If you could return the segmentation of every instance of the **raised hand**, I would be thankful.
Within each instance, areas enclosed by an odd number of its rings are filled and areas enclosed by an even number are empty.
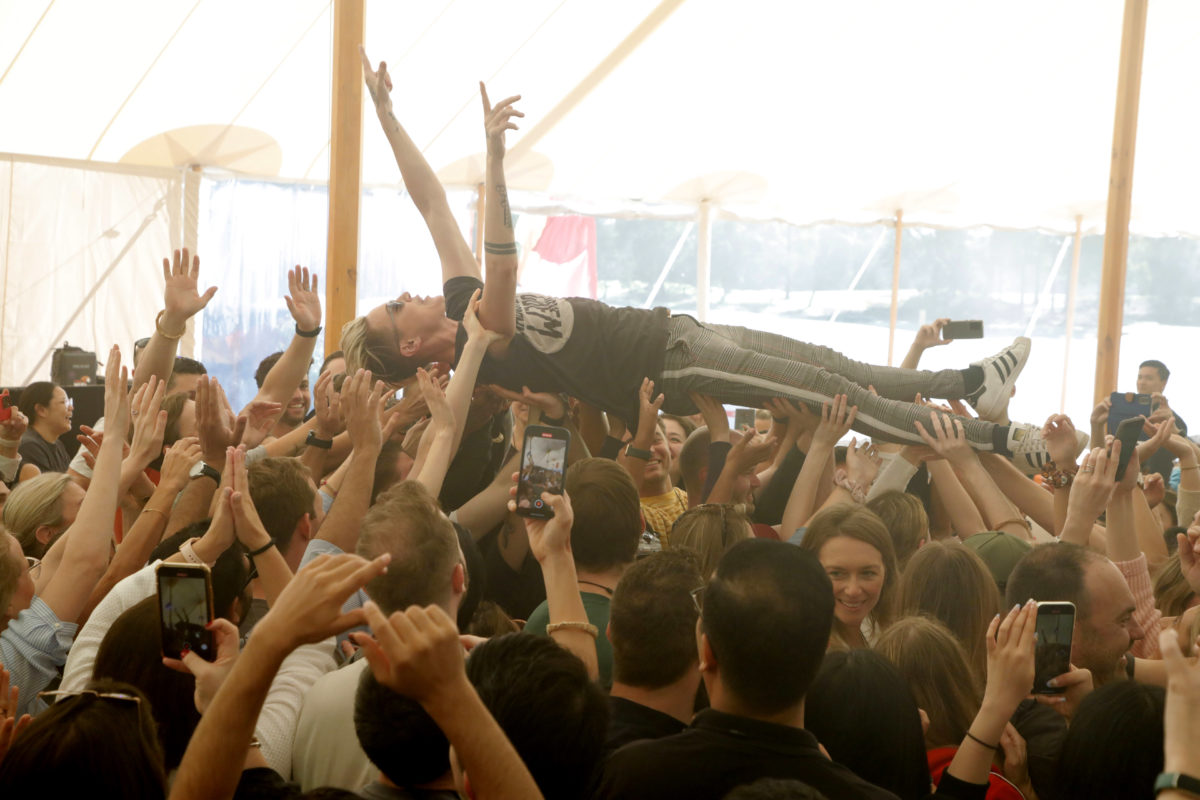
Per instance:
[[[373,602],[368,602],[363,609],[374,636],[357,632],[350,637],[360,646],[376,679],[382,684],[422,704],[436,703],[448,691],[470,687],[466,681],[464,653],[456,624],[440,606],[431,605],[427,607],[411,606],[406,611],[397,611],[387,619]]]
[[[503,156],[505,151],[505,130],[518,130],[518,126],[513,122],[513,118],[524,117],[524,114],[513,107],[514,103],[521,99],[520,94],[506,98],[493,107],[490,103],[484,83],[479,83],[484,115],[484,124],[487,141],[488,153],[495,156]]]
[[[246,417],[234,419],[218,380],[207,376],[201,376],[196,385],[195,409],[197,429],[206,462],[218,469],[224,466],[223,459],[226,449],[239,443],[247,421]]]
[[[198,293],[199,256],[192,256],[189,265],[189,250],[185,249],[174,251],[173,260],[163,258],[164,290],[164,312],[161,326],[170,332],[178,329],[182,335],[184,323],[207,305],[217,291],[217,286],[211,286],[202,294]]]
[[[265,400],[254,400],[246,406],[235,422],[235,427],[242,426],[243,430],[239,443],[249,449],[257,447],[269,434],[280,414],[283,407],[281,403]]]
[[[377,383],[373,389],[371,385],[372,376],[370,371],[360,369],[343,383],[341,395],[341,404],[345,415],[347,432],[353,449],[357,451],[376,450],[382,445],[382,433],[378,410],[383,393],[383,383]]]
[[[418,368],[417,377],[420,390],[427,406],[430,410],[432,418],[434,424],[453,429],[455,422],[453,411],[442,388],[424,369]]]
[[[1180,561],[1181,572],[1194,593],[1200,594],[1200,513],[1197,513],[1186,533],[1177,533],[1178,550]]]
[[[847,407],[848,401],[848,395],[842,394],[834,397],[831,402],[823,403],[822,408],[821,420],[814,434],[814,447],[818,445],[831,448],[847,434],[852,426],[857,414],[857,406]]]
[[[261,636],[288,652],[303,644],[314,643],[365,623],[367,617],[361,608],[342,614],[342,606],[353,593],[384,572],[391,559],[390,553],[385,553],[370,562],[354,554],[320,555],[295,574],[265,617],[259,622],[254,635],[256,639]]]
[[[521,403],[539,410],[544,418],[553,419],[562,419],[566,416],[567,410],[559,394],[548,392],[532,392],[527,385],[522,387],[522,392],[518,393],[501,386],[492,384],[486,387],[489,391],[502,398],[512,402]]]
[[[503,335],[486,329],[478,320],[478,310],[482,295],[482,290],[476,289],[463,315],[462,322],[468,336],[468,341],[481,341],[485,346],[504,339]]]
[[[1104,447],[1093,448],[1091,452],[1084,455],[1077,475],[1072,485],[1068,509],[1068,518],[1076,517],[1081,520],[1086,520],[1088,525],[1095,521],[1108,505],[1116,488],[1115,476],[1119,454],[1120,442],[1114,442],[1111,455]],[[1127,473],[1132,471],[1136,476],[1136,470],[1127,469]]]
[[[657,424],[658,416],[665,399],[663,394],[654,395],[655,385],[653,381],[645,377],[639,389],[639,433],[650,430],[650,437],[653,438],[653,430]]]
[[[245,461],[245,451],[241,448],[237,448],[232,451],[230,465],[232,472],[232,492],[228,497],[236,538],[250,550],[256,550],[264,546],[271,538],[265,527],[253,502],[249,488],[248,471]]]
[[[132,404],[133,434],[130,450],[130,456],[141,470],[161,454],[168,412],[160,410],[167,383],[153,375],[135,393]]]
[[[184,652],[181,659],[162,658],[164,666],[181,673],[192,674],[195,678],[194,703],[197,710],[203,716],[238,659],[240,635],[236,626],[226,619],[219,618],[212,621],[206,626],[214,635],[216,650],[214,660],[209,662],[189,650]]]
[[[1063,690],[1062,694],[1049,695],[1045,694],[1034,694],[1035,701],[1044,705],[1049,705],[1068,720],[1072,718],[1080,703],[1093,689],[1093,677],[1090,670],[1079,668],[1071,664],[1068,672],[1050,679],[1048,682],[1049,686]]]
[[[1103,398],[1095,407],[1091,413],[1089,420],[1093,429],[1107,425],[1109,414],[1111,410],[1111,398]]]
[[[1164,716],[1164,771],[1186,773],[1194,776],[1200,773],[1200,753],[1195,745],[1200,738],[1200,664],[1185,658],[1182,654],[1177,634],[1173,629],[1166,628],[1160,632],[1160,648],[1167,673],[1167,691]]]
[[[913,424],[927,445],[939,455],[952,463],[962,463],[976,456],[966,438],[961,420],[931,411],[930,418],[933,435],[929,434],[919,421]]]
[[[183,490],[187,484],[191,469],[202,459],[203,453],[198,437],[184,437],[176,441],[166,452],[160,472],[159,486],[173,488],[176,493]]]
[[[875,445],[867,439],[859,446],[857,438],[853,438],[848,446],[846,454],[846,464],[847,478],[855,482],[865,490],[873,484],[881,468],[882,460]]]
[[[334,388],[333,375],[328,369],[320,375],[315,383],[313,393],[317,435],[325,439],[331,439],[342,431],[345,427],[341,414],[340,393]]]
[[[104,401],[105,431],[123,446],[131,417],[128,399],[128,370],[121,365],[121,356],[119,348],[115,345],[111,348],[106,368]]]
[[[0,762],[2,762],[14,740],[32,721],[32,717],[28,713],[17,719],[16,712],[18,707],[19,691],[18,687],[10,685],[10,673],[0,664]]]
[[[555,515],[547,520],[523,517],[529,541],[531,553],[540,563],[557,554],[570,553],[570,534],[573,521],[573,512],[569,498],[565,492],[560,495],[543,492],[542,499]],[[515,511],[515,504],[510,500],[510,511]]]
[[[297,265],[288,274],[289,295],[285,296],[285,301],[299,331],[312,332],[320,327],[322,318],[321,300],[318,291],[318,276],[314,273],[310,275],[308,268]]]
[[[1022,606],[1015,607],[1004,616],[998,615],[991,622],[986,632],[987,655],[987,678],[983,706],[993,704],[997,707],[1007,709],[1006,718],[1015,711],[1020,702],[1028,696],[1033,686],[1035,671],[1035,636],[1037,605],[1031,600]]]
[[[17,407],[12,406],[10,418],[0,422],[0,438],[6,439],[12,441],[19,441],[27,430],[28,426],[28,418]]]
[[[949,322],[949,318],[938,318],[931,324],[920,326],[914,339],[912,347],[923,351],[932,347],[941,346],[951,343],[953,339],[942,339],[942,327]]]
[[[392,110],[392,104],[390,95],[393,85],[387,70],[386,62],[380,62],[378,70],[373,70],[364,48],[360,44],[359,48],[363,67],[365,83],[369,94],[378,112],[390,114]]]
[[[1042,430],[1043,437],[1046,441],[1050,455],[1058,469],[1062,470],[1069,469],[1075,465],[1081,449],[1076,434],[1076,430],[1070,418],[1063,414],[1054,414],[1048,418]]]
[[[710,442],[726,442],[730,440],[730,425],[728,416],[724,407],[720,402],[709,396],[693,392],[688,395],[703,418],[709,433]]]
[[[739,440],[732,445],[727,456],[727,463],[731,463],[739,474],[743,474],[764,461],[773,459],[779,442],[778,437],[767,435],[760,437],[756,435],[754,429],[747,426],[741,433]]]
[[[1169,413],[1155,422],[1153,417],[1144,424],[1143,431],[1148,434],[1150,438],[1136,445],[1139,464],[1143,464],[1169,441],[1171,437],[1176,431],[1174,415]]]

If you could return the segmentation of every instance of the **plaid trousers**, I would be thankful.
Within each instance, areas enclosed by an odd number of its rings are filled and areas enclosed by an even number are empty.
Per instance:
[[[853,429],[882,441],[925,444],[913,424],[918,421],[929,431],[931,410],[911,402],[918,391],[926,398],[962,399],[965,390],[962,370],[915,370],[871,365],[849,359],[832,349],[765,332],[740,327],[704,324],[687,315],[672,315],[659,391],[665,394],[664,411],[683,415],[697,412],[688,395],[692,392],[708,395],[726,404],[760,408],[767,399],[781,397],[802,403],[819,416],[823,404],[839,394],[847,394],[849,405],[859,407]],[[961,418],[968,441],[977,451],[990,452],[997,450],[997,424],[987,421]],[[879,396],[867,390],[872,385]]]

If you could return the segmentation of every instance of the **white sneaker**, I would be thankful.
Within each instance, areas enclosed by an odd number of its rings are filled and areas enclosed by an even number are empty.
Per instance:
[[[1040,474],[1044,465],[1052,461],[1046,444],[1039,427],[1031,424],[1011,424],[1006,445],[1009,451],[1009,461],[1027,475]],[[1089,436],[1082,431],[1077,430],[1076,435],[1079,452],[1087,446]],[[1057,465],[1060,470],[1063,465]]]
[[[1016,381],[1026,362],[1031,348],[1031,340],[1026,337],[1017,337],[1012,344],[995,355],[971,364],[980,367],[984,372],[983,385],[973,398],[967,400],[982,419],[995,421],[1004,415]]]

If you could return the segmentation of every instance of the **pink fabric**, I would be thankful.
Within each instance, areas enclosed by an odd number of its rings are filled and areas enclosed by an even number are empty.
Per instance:
[[[1145,633],[1144,638],[1133,644],[1131,651],[1136,657],[1149,659],[1160,657],[1158,638],[1162,625],[1162,615],[1155,605],[1152,580],[1149,574],[1147,560],[1144,552],[1136,559],[1129,561],[1113,562],[1121,572],[1135,599],[1134,619]]]

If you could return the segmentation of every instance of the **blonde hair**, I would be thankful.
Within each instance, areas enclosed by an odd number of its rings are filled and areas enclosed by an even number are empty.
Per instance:
[[[346,323],[341,330],[340,348],[343,352],[346,363],[347,375],[352,375],[359,369],[366,369],[371,371],[374,378],[393,383],[399,383],[413,376],[420,363],[400,354],[385,337],[381,337],[370,329],[365,316],[360,316]]]
[[[703,504],[690,509],[676,519],[670,533],[671,549],[679,547],[689,548],[698,555],[700,573],[706,580],[713,575],[721,558],[728,549],[740,541],[751,538],[750,524],[748,519],[738,506],[727,504]]]
[[[1153,590],[1156,608],[1165,616],[1178,616],[1186,611],[1195,595],[1182,573],[1179,555],[1177,551],[1167,559],[1154,577]]]
[[[825,544],[832,539],[842,536],[860,541],[873,547],[880,553],[884,568],[884,584],[870,617],[879,629],[885,628],[893,620],[895,596],[899,575],[893,543],[885,525],[875,513],[864,507],[852,504],[844,504],[830,507],[816,514],[810,522],[799,546],[818,557]],[[835,647],[841,643],[836,623],[832,635],[831,646]]]
[[[912,557],[900,580],[898,590],[898,606],[901,615],[927,614],[941,621],[960,641],[976,676],[982,683],[986,678],[986,649],[985,632],[993,616],[1000,610],[1001,600],[995,581],[979,555],[973,550],[954,540],[929,542]]]
[[[882,520],[890,533],[895,549],[899,568],[903,571],[909,560],[921,545],[922,540],[928,541],[930,537],[928,515],[921,501],[913,495],[897,490],[891,490],[882,493],[868,502],[866,507],[877,514]]]
[[[936,619],[923,615],[901,618],[881,635],[874,648],[894,665],[904,678],[917,704],[929,716],[929,727],[925,736],[927,749],[956,745],[962,741],[979,708],[982,697],[981,684],[967,662],[967,655],[960,643],[946,626]]]
[[[68,473],[49,472],[21,482],[10,494],[3,508],[3,525],[17,540],[26,555],[40,556],[42,547],[36,538],[36,531],[43,526],[55,528],[63,524],[63,508],[62,497],[72,479]]]

